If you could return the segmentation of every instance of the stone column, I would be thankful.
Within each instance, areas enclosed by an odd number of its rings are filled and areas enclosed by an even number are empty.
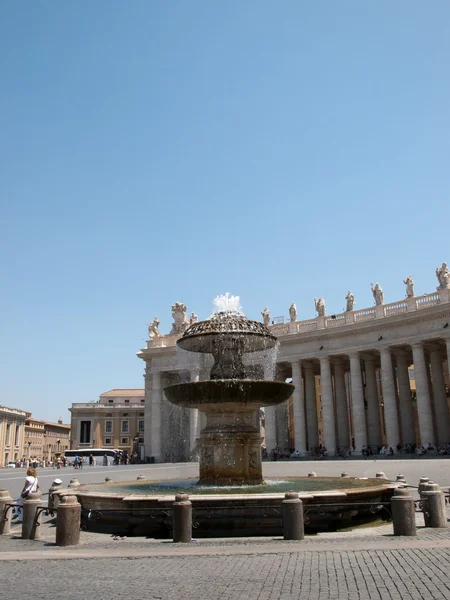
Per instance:
[[[161,377],[161,372],[156,371],[152,373],[151,413],[152,418],[151,423],[151,454],[154,458],[155,462],[160,462],[161,458],[161,416],[162,400]]]
[[[328,356],[324,356],[320,358],[321,383],[322,397],[322,411],[324,439],[324,444],[330,456],[334,456],[336,451],[336,433],[335,416],[333,398],[333,393],[331,371],[330,360]]]
[[[430,352],[431,374],[434,401],[434,405],[437,431],[437,439],[439,444],[447,444],[450,440],[450,424],[445,381],[442,363],[440,347],[435,347]]]
[[[294,361],[292,364],[292,382],[295,386],[293,397],[293,410],[295,450],[299,451],[302,456],[306,453],[306,434],[305,411],[305,404],[303,390],[303,384],[301,368],[301,361]]]
[[[150,458],[151,454],[151,436],[152,414],[152,386],[151,363],[149,360],[146,364],[144,379],[145,381],[145,394],[144,417],[144,442],[145,458]]]
[[[386,432],[387,446],[391,447],[395,450],[397,445],[400,441],[400,433],[398,416],[396,392],[390,348],[380,348],[381,372],[381,381],[383,397],[385,422]]]
[[[195,451],[197,444],[197,439],[199,436],[199,413],[198,409],[190,409],[189,412],[190,436],[190,443],[189,447],[191,453]],[[199,369],[193,369],[190,373],[191,382],[198,382],[200,377],[199,376]]]
[[[376,377],[375,361],[375,357],[371,356],[364,357],[365,373],[365,379],[366,383],[365,394],[367,405],[367,418],[368,444],[371,446],[381,446],[381,426],[380,409]]]
[[[365,413],[363,384],[361,370],[361,365],[359,353],[357,352],[349,355],[350,361],[351,388],[352,400],[353,425],[355,444],[355,453],[360,454],[363,446],[368,444],[367,437],[366,417]]]
[[[268,453],[277,446],[276,419],[276,406],[268,406],[264,408],[265,416],[265,443],[266,449]],[[264,368],[264,380],[273,380],[273,368],[265,365]]]
[[[423,344],[420,342],[412,345],[414,367],[415,375],[416,387],[417,407],[421,444],[425,446],[435,441],[431,401],[429,392],[427,371],[427,367],[425,359]]]
[[[399,400],[400,417],[401,425],[401,438],[403,444],[411,444],[416,442],[416,439],[410,383],[408,357],[407,353],[403,350],[399,350],[395,352],[397,365],[397,376]]]
[[[314,371],[314,367],[312,363],[304,362],[305,382],[306,417],[308,447],[309,451],[319,446],[317,409],[316,400],[315,380]]]
[[[334,364],[335,397],[336,401],[336,416],[337,424],[338,446],[346,448],[350,446],[349,421],[344,367],[342,360],[336,360]]]

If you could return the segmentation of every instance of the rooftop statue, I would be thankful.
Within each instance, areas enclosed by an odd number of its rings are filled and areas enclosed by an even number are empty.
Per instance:
[[[441,267],[436,268],[436,274],[439,284],[438,289],[450,289],[450,272],[446,262],[443,262]]]
[[[159,326],[160,322],[158,318],[159,317],[154,317],[153,321],[148,324],[148,331],[149,339],[151,340],[154,338],[160,337],[161,335],[159,331]]]
[[[384,304],[384,293],[379,283],[376,283],[374,287],[371,283],[371,288],[372,292],[376,305],[380,305]]]
[[[292,322],[292,323],[297,321],[297,311],[296,306],[294,302],[292,302],[291,306],[290,304],[289,312],[290,322]]]
[[[198,316],[193,312],[192,311],[189,321],[189,326],[190,326],[198,322]]]
[[[346,304],[346,312],[349,312],[354,310],[355,301],[354,296],[354,294],[349,290],[346,297],[345,296]]]
[[[261,314],[263,318],[263,322],[265,326],[269,326],[270,324],[270,311],[267,306],[261,312]]]
[[[402,282],[406,285],[406,297],[414,297],[415,293],[414,292],[414,281],[410,274],[408,275],[406,279]]]
[[[318,299],[314,298],[315,308],[316,311],[319,317],[324,316],[325,316],[326,305],[323,296]]]
[[[187,329],[189,325],[189,321],[187,317],[187,307],[181,302],[176,302],[172,307],[172,314],[174,321],[170,334],[171,335],[182,333]]]

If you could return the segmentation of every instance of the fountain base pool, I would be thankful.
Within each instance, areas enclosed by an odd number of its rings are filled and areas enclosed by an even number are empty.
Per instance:
[[[286,491],[293,490],[298,491],[304,507],[306,533],[333,531],[378,518],[378,513],[384,511],[382,503],[388,502],[396,485],[379,479],[316,477],[289,478],[272,479],[262,485],[228,486],[204,486],[193,479],[157,482],[144,481],[97,484],[89,484],[73,489],[59,490],[60,495],[75,494],[82,506],[83,527],[90,530],[127,535],[143,535],[155,538],[172,538],[172,522],[171,507],[176,493],[183,490],[189,495],[193,508],[193,537],[282,536],[282,502]]]

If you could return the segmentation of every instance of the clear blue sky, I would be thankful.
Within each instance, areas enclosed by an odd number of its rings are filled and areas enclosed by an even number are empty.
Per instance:
[[[415,278],[417,295],[436,288],[435,267],[450,258],[449,235],[450,201],[450,4],[447,0],[347,1],[181,1],[0,2],[0,195],[2,211],[0,309],[1,313],[0,402],[32,411],[36,418],[68,420],[71,402],[95,400],[101,392],[116,387],[143,387],[143,363],[134,355],[145,343],[148,321],[158,315],[163,333],[171,329],[171,304],[181,299],[203,319],[210,314],[214,296],[225,291],[239,295],[246,315],[257,320],[266,304],[274,316],[287,315],[290,302],[296,301],[300,318],[314,317],[313,296],[324,295],[329,313],[341,311],[348,288],[354,292],[358,309],[373,305],[369,283],[381,282],[387,303],[404,297],[403,279],[410,273]]]

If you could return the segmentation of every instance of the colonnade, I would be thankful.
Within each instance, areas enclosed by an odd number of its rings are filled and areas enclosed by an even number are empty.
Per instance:
[[[345,355],[328,355],[290,361],[292,381],[295,386],[292,402],[291,428],[294,432],[294,448],[302,454],[306,454],[319,446],[319,427],[321,426],[320,439],[330,455],[334,455],[337,449],[354,446],[356,453],[360,453],[363,446],[381,446],[383,442],[395,449],[398,444],[411,444],[419,442],[425,446],[430,443],[437,446],[450,443],[450,421],[443,363],[450,354],[450,339],[445,341],[445,348],[442,341],[414,343],[410,346],[396,347],[382,346],[375,350],[351,352]],[[273,406],[265,410],[266,446],[268,451],[277,446],[283,447],[277,433],[281,416]],[[414,366],[415,400],[411,389],[409,369]],[[289,427],[287,419],[283,426]]]

